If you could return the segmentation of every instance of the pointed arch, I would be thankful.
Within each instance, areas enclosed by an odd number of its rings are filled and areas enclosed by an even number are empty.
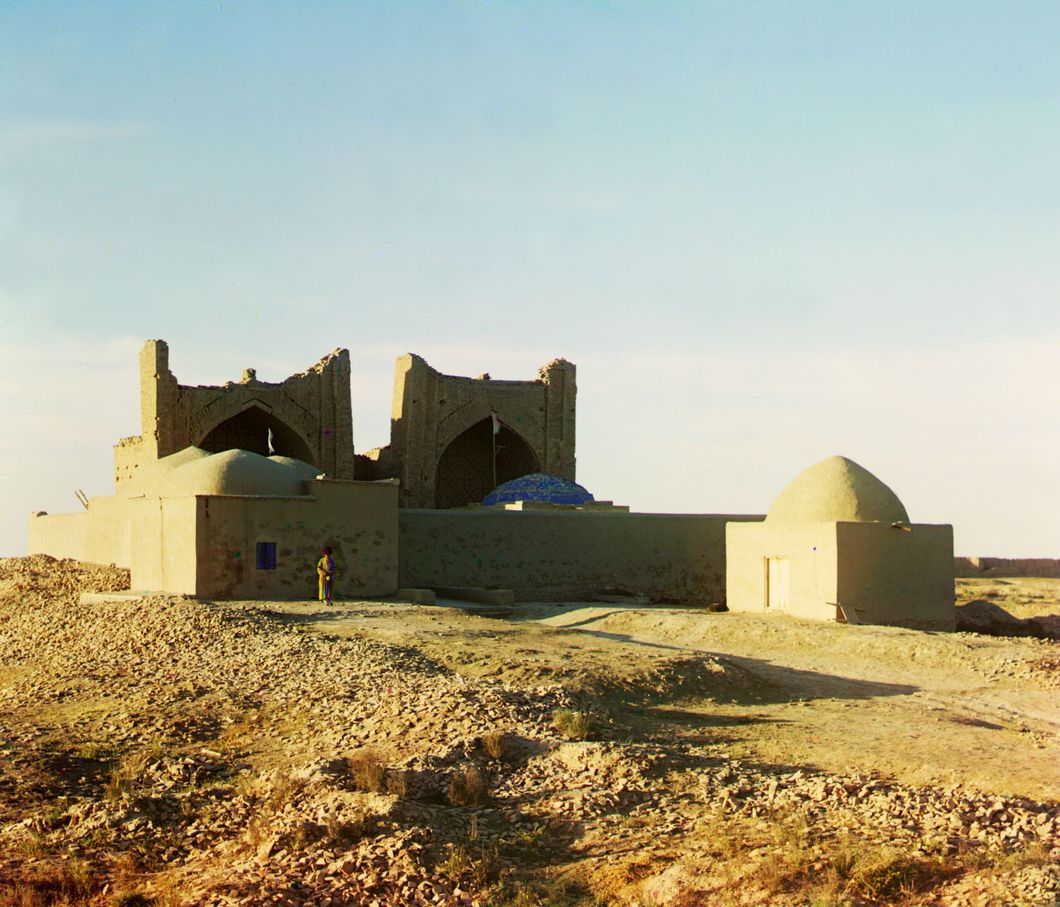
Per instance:
[[[487,417],[470,426],[448,444],[438,462],[435,480],[435,507],[440,508],[457,507],[480,502],[497,485],[523,475],[539,471],[539,460],[532,447],[517,431],[502,423],[496,438],[496,472],[494,476],[494,440],[492,419]]]
[[[195,445],[212,452],[236,449],[246,450],[266,456],[270,455],[269,444],[270,430],[272,435],[272,453],[293,458],[317,465],[315,456],[306,440],[296,431],[275,415],[258,406],[252,405],[216,425]]]

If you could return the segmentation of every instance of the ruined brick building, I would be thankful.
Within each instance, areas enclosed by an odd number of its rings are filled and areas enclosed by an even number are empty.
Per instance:
[[[438,589],[477,587],[510,589],[523,600],[580,600],[602,593],[636,595],[671,603],[709,604],[726,600],[727,529],[734,556],[727,583],[735,607],[819,616],[842,614],[916,625],[952,627],[952,528],[905,524],[892,532],[891,510],[869,513],[861,505],[885,486],[849,460],[827,466],[828,480],[810,483],[812,500],[853,500],[857,506],[806,509],[763,515],[634,513],[605,503],[520,507],[482,504],[494,488],[518,477],[541,478],[540,487],[576,479],[576,368],[557,358],[530,380],[512,381],[442,375],[416,354],[396,359],[389,446],[355,453],[348,350],[337,349],[306,370],[277,383],[260,381],[252,368],[222,386],[182,386],[170,369],[168,347],[163,340],[148,340],[140,355],[141,433],[115,444],[115,494],[90,498],[84,513],[30,515],[29,551],[130,567],[134,589],[220,598],[311,598],[316,557],[323,544],[331,546],[340,565],[338,593],[349,597],[388,595],[403,587]]]

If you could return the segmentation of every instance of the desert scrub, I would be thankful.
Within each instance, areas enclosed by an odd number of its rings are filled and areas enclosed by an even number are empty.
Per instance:
[[[13,848],[13,852],[25,860],[34,860],[43,856],[47,853],[47,849],[44,839],[40,834],[31,832],[28,836],[21,838]]]
[[[87,741],[80,744],[74,752],[80,758],[89,761],[111,761],[114,757],[114,748],[109,744],[96,741]]]
[[[388,769],[385,774],[385,788],[387,793],[400,799],[406,796],[408,789],[408,783],[406,771],[394,769]]]
[[[550,878],[523,880],[509,877],[502,880],[491,892],[490,904],[499,907],[603,907],[616,901],[610,899],[605,899],[595,895],[583,880],[575,878]]]
[[[552,715],[552,726],[563,736],[572,741],[582,741],[588,739],[595,728],[595,723],[591,715],[585,711],[566,709],[558,709]]]
[[[537,822],[531,825],[519,828],[509,837],[502,840],[508,850],[520,863],[534,862],[542,859],[548,855],[550,851],[549,826],[547,822]]]
[[[112,770],[104,791],[104,800],[111,804],[116,804],[130,795],[132,787],[132,779],[126,771],[119,767]]]
[[[385,791],[386,766],[377,753],[370,750],[366,750],[347,758],[346,763],[354,787],[358,790],[371,793],[381,793]]]
[[[885,848],[880,850],[861,855],[852,862],[847,883],[848,890],[862,896],[875,899],[891,899],[928,889],[949,875],[941,861],[919,859],[901,851]]]
[[[486,781],[480,770],[474,766],[468,766],[453,773],[447,790],[447,801],[454,806],[481,806],[486,802],[488,794]]]
[[[360,811],[350,814],[340,814],[336,812],[329,813],[325,820],[326,834],[329,841],[338,845],[348,847],[358,842],[368,834],[374,823],[375,817],[367,812]]]
[[[304,788],[304,781],[294,777],[288,772],[279,772],[272,782],[266,802],[267,809],[272,812],[280,812],[286,806],[294,801]]]
[[[475,847],[471,841],[467,843],[457,843],[450,845],[446,858],[437,863],[436,868],[440,874],[454,883],[469,883],[475,888],[483,888],[502,874],[503,869],[496,846]]]
[[[483,749],[488,758],[495,761],[500,761],[506,758],[508,747],[507,736],[504,731],[499,730],[495,730],[482,735],[481,740]]]
[[[259,813],[251,818],[248,823],[244,832],[244,840],[251,851],[256,851],[269,837],[271,821],[271,817],[267,814]]]

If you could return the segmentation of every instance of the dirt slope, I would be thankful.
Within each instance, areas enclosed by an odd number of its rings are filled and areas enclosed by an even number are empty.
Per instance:
[[[1059,646],[1055,641],[828,625],[773,618],[612,605],[529,605],[500,620],[451,603],[430,607],[391,602],[344,602],[329,612],[311,603],[211,603],[169,598],[77,604],[79,591],[125,586],[125,572],[39,558],[0,560],[0,904],[808,904],[1053,904],[1060,847],[1057,755]],[[1060,615],[1060,580],[961,581],[961,600],[992,600],[1021,617]]]

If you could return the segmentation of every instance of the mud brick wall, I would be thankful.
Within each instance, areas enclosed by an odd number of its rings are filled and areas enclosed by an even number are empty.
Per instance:
[[[399,574],[401,587],[477,587],[513,589],[518,600],[583,600],[606,590],[651,597],[654,601],[707,605],[725,600],[725,523],[762,520],[760,515],[683,515],[623,513],[447,510],[404,509],[399,512]]]

